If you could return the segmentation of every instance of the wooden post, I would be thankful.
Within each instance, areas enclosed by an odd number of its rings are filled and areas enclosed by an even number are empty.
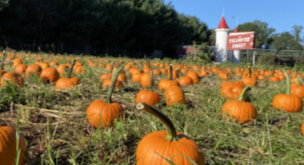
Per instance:
[[[250,59],[249,54],[249,50],[247,50],[247,63],[249,63]]]
[[[253,55],[252,64],[255,65],[255,64],[256,50],[255,52],[254,50]]]

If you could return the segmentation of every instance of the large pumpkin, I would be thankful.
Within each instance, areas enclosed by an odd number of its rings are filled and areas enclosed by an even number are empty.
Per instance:
[[[108,92],[107,99],[106,101],[101,100],[97,100],[91,103],[87,109],[86,113],[87,115],[87,119],[90,125],[97,127],[101,126],[102,127],[109,127],[113,126],[115,119],[119,119],[123,110],[122,106],[117,102],[112,102],[111,98],[114,87],[118,78],[118,75],[122,68],[121,68],[114,74],[114,78],[110,88]]]
[[[180,165],[192,165],[194,161],[198,165],[204,165],[205,161],[203,153],[199,152],[199,146],[196,142],[185,135],[176,131],[174,126],[170,119],[159,111],[148,105],[144,103],[140,103],[136,106],[138,110],[143,110],[150,113],[158,118],[166,125],[167,129],[166,131],[158,131],[150,133],[143,137],[139,143],[136,149],[136,155],[137,165],[166,165],[171,164],[167,161],[171,161],[173,164]]]
[[[16,158],[17,154],[16,149],[16,133],[15,129],[9,126],[1,126],[0,129],[0,164],[3,165],[15,165],[16,163]],[[24,165],[26,161],[26,142],[22,136],[19,136],[19,147],[18,147],[20,150],[19,163],[20,165]]]

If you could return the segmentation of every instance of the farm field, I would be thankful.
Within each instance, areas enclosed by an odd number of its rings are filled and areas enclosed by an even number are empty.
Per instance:
[[[273,98],[278,94],[286,92],[286,80],[282,71],[283,67],[278,67],[273,70],[266,71],[265,66],[253,66],[251,74],[247,65],[243,64],[204,65],[180,61],[142,60],[123,58],[100,58],[89,56],[38,54],[23,52],[8,52],[5,57],[4,72],[14,72],[20,63],[27,65],[36,64],[43,68],[52,67],[58,69],[60,65],[65,64],[60,77],[66,77],[74,59],[77,59],[71,75],[79,79],[79,84],[67,89],[55,89],[56,83],[42,82],[40,74],[28,76],[21,71],[20,75],[24,79],[24,83],[15,83],[1,82],[0,96],[0,126],[11,126],[18,130],[27,143],[27,164],[107,164],[123,165],[136,164],[136,147],[140,140],[149,133],[161,130],[166,130],[166,126],[156,117],[136,108],[136,95],[142,88],[139,82],[135,83],[132,72],[142,71],[149,75],[152,69],[154,76],[154,85],[152,89],[158,92],[161,98],[160,102],[153,106],[170,118],[177,131],[193,139],[199,145],[199,152],[204,154],[205,164],[304,164],[304,137],[301,131],[304,115],[302,111],[294,113],[274,109],[272,105]],[[257,80],[257,85],[250,88],[245,97],[255,108],[257,116],[244,124],[235,120],[228,120],[227,115],[222,115],[222,107],[228,101],[221,93],[221,87],[230,85],[222,81],[237,81],[249,75],[264,75],[264,80]],[[109,79],[113,76],[112,70],[117,71],[119,67],[123,67],[124,76],[118,77],[122,84],[112,92],[112,101],[119,102],[123,109],[120,119],[115,121],[112,127],[103,128],[90,125],[87,118],[87,109],[94,100],[106,100],[109,87],[102,89],[101,74],[110,73]],[[170,63],[178,74],[176,80],[187,75],[188,71],[194,71],[199,77],[198,83],[182,86],[185,102],[167,106],[164,90],[159,90],[158,85],[162,79],[168,79]],[[303,74],[292,68],[284,68],[291,78],[297,79],[299,74],[304,78]],[[281,80],[277,82],[269,82],[269,77],[276,77]],[[221,80],[226,78],[228,72],[228,80]]]

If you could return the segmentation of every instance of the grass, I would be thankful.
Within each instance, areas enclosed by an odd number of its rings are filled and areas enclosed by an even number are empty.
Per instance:
[[[86,109],[91,102],[98,99],[105,99],[107,91],[100,88],[99,76],[106,71],[101,67],[95,68],[88,67],[84,59],[86,73],[79,75],[73,74],[80,78],[81,84],[69,90],[55,90],[54,84],[44,84],[35,76],[25,79],[25,87],[21,88],[9,86],[0,90],[1,95],[0,102],[2,112],[0,114],[0,125],[7,125],[16,126],[18,114],[20,114],[19,131],[28,142],[28,164],[108,164],[127,165],[136,163],[135,153],[138,142],[149,132],[167,129],[156,118],[144,112],[136,110],[135,105],[136,94],[140,89],[139,85],[132,83],[129,78],[123,89],[116,90],[113,95],[113,100],[121,103],[124,109],[123,119],[115,122],[115,128],[96,129],[90,126],[86,120]],[[189,86],[184,88],[187,105],[180,105],[166,108],[164,99],[156,107],[170,117],[178,131],[183,133],[195,140],[199,145],[206,158],[207,164],[304,164],[304,138],[301,132],[301,124],[304,117],[303,112],[297,113],[290,113],[274,110],[271,105],[272,99],[276,94],[284,92],[285,82],[273,83],[268,83],[264,81],[259,81],[258,86],[252,88],[250,96],[251,103],[256,107],[259,116],[254,121],[243,125],[237,122],[223,119],[221,112],[221,108],[225,101],[219,94],[220,88],[220,79],[214,75],[202,78],[199,84]],[[34,59],[28,58],[27,64],[34,63]],[[72,62],[65,58],[60,63]],[[159,91],[163,99],[163,91]],[[7,70],[13,69],[7,66]]]

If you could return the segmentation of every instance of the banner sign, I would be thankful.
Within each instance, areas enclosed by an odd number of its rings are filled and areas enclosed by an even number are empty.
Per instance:
[[[227,50],[242,50],[253,49],[254,47],[254,31],[249,31],[251,32],[235,32],[229,33],[227,40]]]

